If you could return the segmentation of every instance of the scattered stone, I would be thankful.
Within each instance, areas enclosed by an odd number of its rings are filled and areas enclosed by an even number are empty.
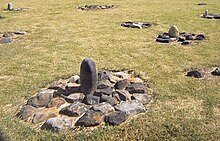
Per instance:
[[[100,102],[106,102],[113,106],[114,106],[119,103],[119,102],[116,97],[106,96],[108,95],[102,95],[100,99]]]
[[[198,3],[198,5],[206,5],[206,3]]]
[[[145,105],[146,104],[148,104],[151,100],[152,99],[149,95],[143,94],[133,94],[131,98],[133,99],[131,100],[136,100],[140,102]]]
[[[110,125],[114,125],[112,126],[118,125],[124,122],[125,120],[126,122],[127,116],[126,112],[117,111],[115,112],[114,112],[106,116],[104,120],[106,120],[104,121]]]
[[[52,102],[53,94],[55,91],[56,90],[52,90],[49,89],[45,90],[44,90],[40,92],[36,95],[32,97],[28,100],[27,105],[30,105],[37,108],[40,107],[44,107],[48,105],[48,104]]]
[[[104,81],[109,80],[112,75],[110,72],[104,71],[99,71],[98,74],[98,81]]]
[[[203,77],[202,73],[197,70],[189,70],[191,71],[187,72],[186,76],[190,77],[201,78]]]
[[[136,100],[133,100],[129,101],[122,101],[117,105],[115,106],[116,110],[124,112],[126,112],[126,114],[130,116],[145,112],[146,111],[144,105],[140,102]]]
[[[177,26],[173,25],[174,26],[171,26],[168,32],[168,35],[171,37],[178,38],[179,36],[179,30]]]
[[[147,93],[148,92],[146,87],[145,84],[141,83],[133,83],[131,84],[130,84],[125,88],[128,92],[132,94],[135,93]]]
[[[86,95],[84,99],[83,98],[83,103],[90,105],[97,104],[99,103],[100,99],[100,97],[91,95]]]
[[[72,119],[68,118],[56,117],[52,118],[50,118],[42,125],[41,129],[54,131],[55,132],[65,131],[70,128],[72,127]]]
[[[190,34],[186,36],[185,39],[188,40],[194,40],[194,36],[193,38],[192,34]]]
[[[157,37],[156,42],[165,43],[170,43],[171,41],[171,39],[168,39],[158,38]]]
[[[120,80],[115,83],[114,88],[117,89],[122,90],[123,89],[129,84],[127,79],[122,79],[124,80]]]
[[[31,116],[36,112],[36,108],[29,105],[24,105],[18,114],[16,115],[17,117],[23,119],[21,120],[26,120],[27,118]]]
[[[81,10],[86,10],[87,11],[92,10],[105,9],[109,9],[114,7],[114,5],[106,6],[108,5],[84,5],[86,6],[81,6],[77,8]]]
[[[28,33],[24,31],[17,31],[13,34],[24,35],[26,35]]]
[[[130,78],[130,74],[129,74],[126,72],[115,72],[113,75],[118,77],[122,79],[129,79]],[[121,80],[119,79],[115,81]]]
[[[114,107],[110,104],[106,102],[101,102],[103,103],[97,104],[92,106],[92,110],[97,111],[99,111],[106,115],[107,114],[111,112],[114,112],[115,111]]]
[[[98,125],[103,122],[104,115],[103,113],[99,111],[90,110],[88,111],[76,122],[75,126],[80,126],[89,127]]]
[[[43,111],[38,111],[38,112],[34,114],[32,122],[33,124],[37,124],[45,121],[50,118],[55,117],[57,116],[56,112],[58,112],[53,110],[55,109],[51,108],[46,108],[48,109],[44,109]]]
[[[97,85],[97,76],[98,78],[96,71],[96,66],[94,62],[94,61],[89,58],[85,58],[82,62],[80,70],[80,78],[81,88],[81,92],[85,94],[85,95],[89,95],[94,93],[96,89]]]
[[[216,67],[218,68],[214,68],[216,69],[212,71],[211,74],[213,75],[220,76],[220,67]]]
[[[138,29],[144,28],[148,28],[154,25],[153,23],[145,22],[141,23],[143,22],[124,22],[120,24],[122,25],[120,26],[131,28],[140,28]]]
[[[111,95],[112,93],[113,92],[111,87],[109,87],[102,89],[98,89],[95,91],[94,96],[98,96],[101,97],[103,95]]]
[[[13,33],[9,32],[5,32],[7,33],[4,33],[2,37],[13,37]]]
[[[78,117],[85,113],[88,109],[89,107],[83,103],[77,102],[75,102],[66,107],[62,108],[59,112],[61,114],[73,117]]]
[[[5,44],[5,43],[9,43],[13,42],[13,39],[9,37],[4,37],[6,38],[0,38],[0,43]]]
[[[135,78],[131,77],[133,78],[129,78],[128,81],[130,83],[143,83],[145,82],[141,79],[137,77]]]

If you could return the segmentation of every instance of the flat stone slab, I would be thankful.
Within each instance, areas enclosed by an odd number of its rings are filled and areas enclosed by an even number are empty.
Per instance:
[[[95,10],[106,9],[114,8],[114,5],[108,5],[110,6],[106,5],[84,5],[86,6],[82,6],[78,7],[78,9],[87,11],[91,10]]]
[[[124,22],[120,24],[122,25],[120,26],[131,28],[138,28],[139,29],[144,28],[148,28],[154,26],[152,25],[156,25],[155,24],[148,22]]]

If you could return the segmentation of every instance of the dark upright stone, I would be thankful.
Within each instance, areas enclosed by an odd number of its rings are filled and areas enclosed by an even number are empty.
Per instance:
[[[12,3],[8,3],[7,11],[8,10],[10,11],[13,10]]]
[[[98,78],[96,71],[96,67],[94,61],[89,58],[85,58],[82,62],[80,70],[80,78],[81,88],[81,92],[85,94],[86,95],[92,95],[95,91],[97,87],[97,76]]]

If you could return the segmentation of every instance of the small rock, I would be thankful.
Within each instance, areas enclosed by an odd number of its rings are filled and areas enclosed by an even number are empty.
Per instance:
[[[106,71],[99,71],[98,74],[98,81],[104,81],[109,80],[112,75],[110,72]]]
[[[210,73],[213,75],[220,76],[220,67],[218,67]]]
[[[104,114],[102,112],[90,110],[88,111],[76,122],[75,126],[80,126],[89,127],[98,125],[103,122]]]
[[[83,98],[83,103],[90,105],[97,104],[99,103],[100,99],[100,97],[91,95],[86,95],[84,99]]]
[[[102,97],[100,96],[104,95],[111,95],[112,93],[113,92],[111,87],[109,87],[105,89],[97,89],[94,94],[94,96]]]
[[[206,5],[206,3],[198,3],[198,5]]]
[[[29,105],[24,105],[18,114],[16,115],[17,117],[23,119],[21,120],[26,120],[27,118],[31,116],[36,112],[36,108]]]
[[[110,125],[114,125],[112,126],[118,125],[124,122],[125,120],[126,122],[127,116],[126,112],[117,111],[115,112],[114,112],[106,116],[104,120],[106,120],[104,121]]]
[[[101,102],[106,102],[113,106],[114,106],[120,102],[117,100],[117,98],[105,95],[102,95],[100,99]]]
[[[194,39],[192,35],[191,34],[186,36],[186,40],[193,40]]]
[[[127,73],[125,72],[115,72],[114,75],[120,78],[125,79],[129,79],[130,77],[131,76]]]
[[[171,41],[170,37],[169,39],[158,38],[157,37],[156,42],[165,43],[170,43]]]
[[[125,79],[117,81],[115,85],[114,86],[115,90],[116,89],[122,90],[123,89],[129,84],[127,79]]]
[[[192,70],[188,72],[187,72],[186,76],[198,78],[202,78],[203,77],[202,73],[197,70]]]
[[[55,118],[50,118],[42,125],[41,129],[50,130],[56,132],[65,131],[70,128],[72,127],[72,119],[68,118],[54,117]]]
[[[37,108],[40,107],[44,107],[48,105],[48,104],[52,102],[53,94],[55,91],[56,90],[52,90],[48,89],[47,90],[43,90],[36,95],[32,97],[28,100],[27,105],[30,105]]]
[[[132,116],[137,114],[142,113],[146,111],[144,105],[140,102],[136,100],[132,100],[130,101],[121,101],[117,106],[116,104],[115,109],[119,111],[126,112],[127,115]]]
[[[15,34],[22,35],[26,35],[28,33],[24,31],[17,31],[13,33]]]
[[[75,83],[80,81],[79,78],[80,80],[80,76],[76,75],[73,76],[72,75],[68,82],[71,83]]]
[[[74,93],[72,94],[71,94],[65,98],[66,101],[70,103],[72,103],[78,101],[82,101],[85,97],[86,96],[82,93]]]
[[[49,104],[45,107],[48,108],[54,107],[58,108],[59,107],[66,102],[66,100],[62,98],[58,97],[54,98],[53,98],[52,102],[51,100],[50,103],[47,103]]]
[[[95,111],[99,111],[106,115],[107,114],[111,112],[114,112],[115,111],[114,107],[110,104],[106,102],[102,102],[102,103],[95,105],[92,106],[92,109]]]
[[[1,38],[0,41],[0,43],[5,44],[5,43],[9,43],[13,42],[13,39],[9,37],[4,37],[6,38]]]
[[[146,104],[147,104],[151,101],[151,97],[149,95],[145,94],[133,94],[132,96],[132,100],[136,100],[140,102],[145,105]]]
[[[168,34],[170,37],[174,37],[178,38],[179,36],[179,30],[177,26],[173,25],[174,26],[171,26],[168,32]]]
[[[200,34],[196,36],[195,39],[196,40],[204,40],[205,39],[205,35],[201,34]]]
[[[131,99],[131,94],[126,90],[116,90],[114,93],[115,96],[122,101],[132,100]]]
[[[178,42],[184,42],[186,40],[184,38],[180,37],[179,36]]]
[[[42,111],[38,111],[38,112],[34,114],[32,122],[33,124],[37,124],[42,122],[45,121],[50,118],[55,117],[57,116],[57,112],[56,109],[52,108],[48,108]]]
[[[183,45],[190,45],[192,43],[189,41],[184,41],[180,44]]]
[[[85,94],[86,95],[90,95],[90,94],[92,95],[95,91],[97,86],[97,82],[98,76],[96,72],[96,66],[94,61],[89,58],[85,58],[82,62],[81,64],[80,73],[81,92]]]
[[[83,103],[77,102],[75,102],[66,107],[62,108],[59,112],[59,114],[68,115],[66,116],[76,117],[80,116],[85,113],[88,109],[89,107]]]
[[[130,93],[132,94],[135,93],[147,93],[147,89],[144,83],[131,83],[133,84],[129,84],[125,89],[126,90]]]

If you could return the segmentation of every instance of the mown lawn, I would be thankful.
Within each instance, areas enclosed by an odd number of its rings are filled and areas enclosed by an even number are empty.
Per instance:
[[[48,140],[134,140],[211,140],[216,141],[220,139],[220,77],[212,77],[201,79],[191,78],[185,77],[185,72],[191,68],[207,69],[211,69],[215,66],[220,66],[220,20],[209,20],[198,17],[207,9],[212,13],[220,14],[220,5],[219,0],[206,0],[207,5],[203,6],[198,6],[199,0],[130,0],[126,1],[122,0],[47,0],[11,0],[13,7],[30,8],[29,10],[16,12],[6,12],[3,10],[7,8],[7,0],[0,0],[0,15],[7,18],[0,19],[0,32],[11,32],[20,30],[29,32],[14,42],[9,44],[0,44],[0,130],[7,140],[13,141]],[[102,69],[102,68],[119,70],[123,69],[134,70],[144,79],[148,80],[157,95],[157,100],[153,103],[148,112],[137,117],[122,125],[115,127],[106,126],[105,128],[96,129],[91,132],[83,129],[79,132],[73,131],[66,133],[54,133],[34,129],[32,124],[26,123],[15,117],[16,113],[20,110],[21,106],[25,104],[28,98],[51,82],[75,74],[79,74],[80,63],[86,57],[90,57],[96,62],[97,68]],[[191,46],[169,45],[155,43],[154,39],[159,34],[167,31],[172,24],[179,26],[180,31],[184,31],[197,34],[201,33],[207,35],[207,40]],[[159,25],[146,29],[129,29],[121,27],[120,23],[125,21],[144,21],[156,23]],[[87,4],[116,5],[114,9],[90,11],[78,11],[76,6],[82,6]]]

